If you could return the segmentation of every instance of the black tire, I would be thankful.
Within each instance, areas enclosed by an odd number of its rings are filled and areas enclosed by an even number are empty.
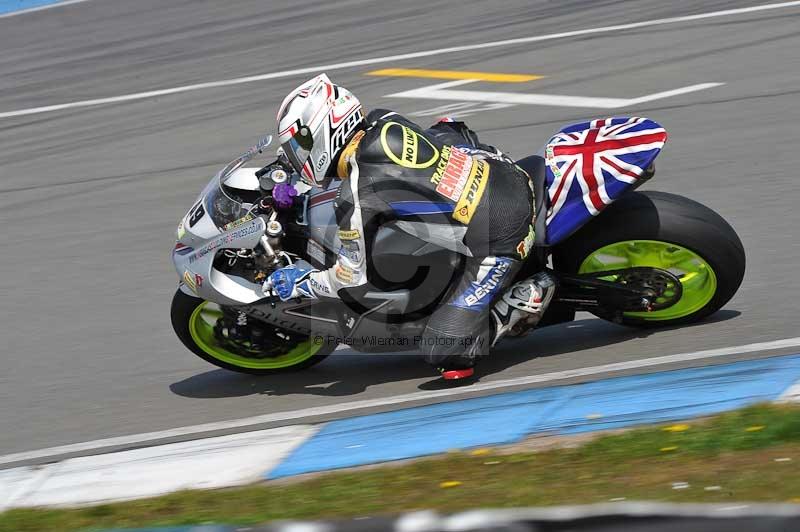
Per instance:
[[[293,372],[306,369],[319,363],[335,350],[336,345],[328,341],[312,356],[295,365],[279,368],[253,368],[236,365],[219,359],[208,353],[199,345],[195,341],[190,331],[190,319],[196,308],[206,302],[202,299],[191,296],[178,289],[174,294],[171,307],[171,320],[174,331],[183,344],[196,355],[210,363],[222,368],[242,373],[257,375],[266,375],[289,372]]]
[[[623,324],[638,327],[659,327],[680,325],[697,322],[717,311],[733,297],[743,280],[746,262],[744,249],[736,232],[721,216],[702,204],[681,196],[662,192],[649,191],[629,193],[618,200],[589,223],[556,247],[553,256],[555,269],[567,273],[577,273],[584,260],[596,250],[613,243],[631,240],[655,240],[679,245],[697,254],[710,265],[716,275],[717,286],[713,297],[701,308],[688,315],[674,319],[653,321],[627,316],[623,317]]]

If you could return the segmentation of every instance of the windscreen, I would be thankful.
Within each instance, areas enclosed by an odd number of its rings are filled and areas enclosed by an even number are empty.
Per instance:
[[[226,165],[213,181],[215,186],[210,186],[205,196],[204,201],[207,212],[217,227],[223,229],[226,225],[239,219],[246,215],[253,205],[246,202],[244,198],[238,196],[233,189],[225,186],[225,180],[236,170],[263,151],[271,142],[272,136],[266,136],[246,152]]]
[[[226,191],[224,186],[221,181],[221,177],[217,177],[217,186],[211,189],[205,198],[205,206],[208,213],[216,226],[221,229],[228,224],[244,216],[252,206],[250,204],[246,204],[238,198]]]

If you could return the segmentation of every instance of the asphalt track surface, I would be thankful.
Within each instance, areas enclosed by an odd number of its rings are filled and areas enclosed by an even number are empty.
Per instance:
[[[417,357],[339,353],[312,370],[287,376],[255,378],[215,369],[188,352],[176,339],[169,324],[169,305],[177,280],[169,258],[177,222],[214,171],[273,128],[275,112],[284,94],[311,74],[293,76],[104,105],[0,118],[0,304],[2,308],[0,366],[0,454],[363,399],[388,397],[437,387],[437,378]],[[539,74],[546,78],[520,85],[476,84],[475,89],[630,98],[698,83],[719,82],[723,86],[611,112],[650,117],[664,124],[671,136],[649,188],[684,194],[713,207],[736,227],[748,253],[748,273],[740,292],[712,321],[681,330],[634,331],[587,317],[572,324],[544,329],[524,340],[504,342],[480,368],[482,382],[610,363],[798,336],[796,259],[800,256],[797,173],[800,163],[800,6],[725,17],[409,59],[330,71],[331,78],[355,91],[366,105],[413,113],[453,102],[386,98],[389,94],[430,84],[436,80],[364,76],[373,68],[421,68]],[[215,1],[95,0],[0,19],[0,113],[18,110],[360,59],[750,6],[754,1],[504,1],[304,2]],[[519,104],[510,108],[473,113],[467,120],[484,138],[520,157],[536,151],[559,126],[609,111]]]

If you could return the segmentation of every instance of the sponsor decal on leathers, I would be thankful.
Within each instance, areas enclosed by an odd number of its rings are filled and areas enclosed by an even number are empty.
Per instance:
[[[478,273],[478,277],[452,304],[459,307],[471,310],[482,310],[489,303],[500,288],[506,275],[509,271],[512,261],[511,259],[502,257],[496,257],[492,266],[487,269],[486,264],[482,265]]]
[[[449,146],[445,146],[442,150],[442,155],[437,166],[436,170],[431,178],[431,182],[437,185],[436,188],[437,193],[454,202],[460,198],[470,174],[472,168],[475,163],[472,158],[461,151],[457,149],[453,149]]]
[[[381,144],[388,158],[402,167],[413,169],[421,169],[430,167],[439,157],[439,151],[430,141],[407,126],[394,122],[387,122],[381,130]],[[392,144],[397,144],[398,137],[390,138],[390,131],[393,127],[401,130],[401,145],[392,147]],[[395,152],[399,146],[400,153]]]
[[[359,263],[361,260],[361,253],[359,243],[357,240],[349,240],[347,241],[343,241],[339,251],[339,255],[348,259],[354,263]]]
[[[343,241],[346,240],[357,240],[360,236],[360,232],[357,230],[344,230],[340,229],[338,232],[339,239]]]
[[[525,259],[529,253],[532,247],[535,240],[535,234],[534,230],[533,225],[529,225],[528,233],[524,239],[517,245],[516,250],[521,259]]]
[[[354,154],[365,134],[364,129],[357,132],[343,150],[339,158],[337,165],[337,176],[343,179],[349,176],[348,166],[349,160]]]
[[[341,264],[337,264],[335,268],[335,276],[341,283],[346,284],[353,284],[355,279],[354,270],[348,267]]]
[[[309,277],[308,282],[314,292],[329,295],[332,293],[329,287],[315,279],[314,277]]]
[[[453,214],[454,219],[466,225],[470,223],[471,219],[475,212],[484,192],[489,176],[489,165],[484,161],[475,161],[472,167],[467,184],[456,205]]]

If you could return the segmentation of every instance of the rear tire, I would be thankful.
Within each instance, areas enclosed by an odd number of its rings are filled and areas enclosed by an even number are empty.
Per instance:
[[[680,325],[697,322],[717,311],[731,299],[741,284],[745,271],[745,253],[738,235],[726,221],[712,210],[697,202],[681,196],[662,192],[647,191],[628,194],[610,206],[554,250],[554,265],[556,270],[568,273],[585,273],[636,266],[650,266],[680,272],[683,294],[680,300],[670,307],[650,313],[640,312],[624,313],[622,324],[639,327],[658,327]]]
[[[284,355],[266,358],[245,357],[229,351],[215,339],[212,331],[213,325],[209,326],[209,319],[213,319],[214,313],[213,309],[204,310],[209,302],[189,295],[178,289],[173,298],[171,308],[171,319],[174,331],[185,346],[199,357],[219,367],[237,372],[256,375],[265,375],[297,371],[308,368],[324,360],[337,347],[331,341],[320,345],[310,339],[296,346]],[[210,316],[203,316],[204,312]]]

